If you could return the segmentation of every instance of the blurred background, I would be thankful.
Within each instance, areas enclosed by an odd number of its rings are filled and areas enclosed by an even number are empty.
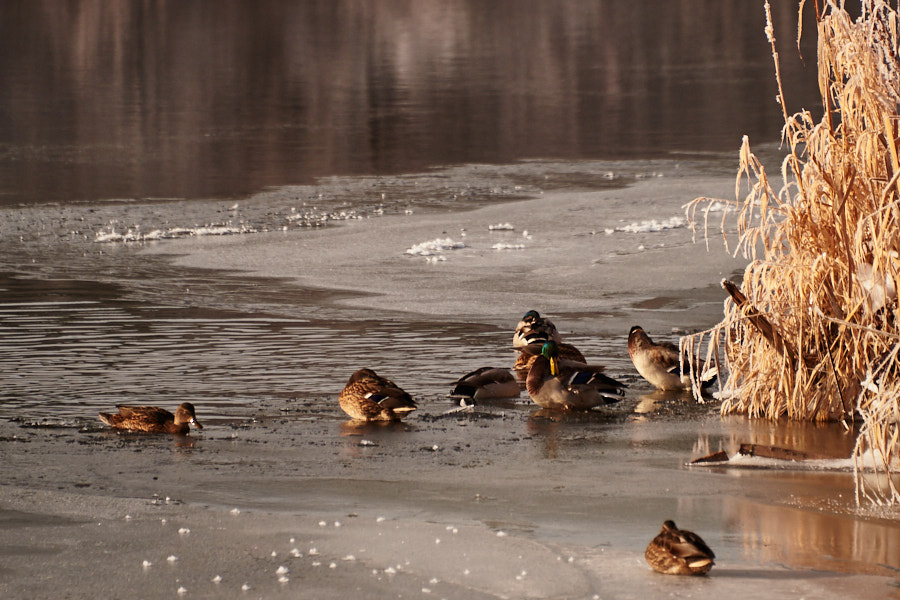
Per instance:
[[[492,0],[313,0],[304,2],[217,0],[135,2],[95,0],[5,0],[0,7],[0,205],[116,199],[237,197],[268,186],[307,183],[325,175],[396,174],[459,163],[505,163],[528,158],[644,158],[689,153],[736,152],[745,133],[757,144],[778,142],[782,122],[762,1],[683,0],[636,2],[631,0],[553,1]],[[789,109],[820,111],[815,71],[815,26],[807,5],[801,58],[796,45],[798,2],[775,0],[773,12]]]

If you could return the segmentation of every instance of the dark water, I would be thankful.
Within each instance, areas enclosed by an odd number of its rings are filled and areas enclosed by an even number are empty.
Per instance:
[[[208,0],[185,2],[129,2],[10,0],[0,4],[0,204],[120,199],[234,197],[270,186],[310,182],[319,176],[417,172],[432,166],[476,162],[504,163],[531,157],[571,159],[664,156],[674,152],[737,152],[743,133],[760,143],[777,142],[782,123],[761,1],[690,0],[681,2],[465,0],[334,0],[305,2]],[[804,67],[794,46],[797,2],[780,0],[773,7],[789,109],[817,108],[813,24],[807,23],[804,53],[811,66]]]

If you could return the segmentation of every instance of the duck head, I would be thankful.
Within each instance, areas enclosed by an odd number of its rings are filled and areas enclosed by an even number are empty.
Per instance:
[[[550,362],[551,375],[556,376],[559,374],[559,366],[558,362],[559,358],[559,350],[555,341],[548,341],[542,346],[541,354]]]
[[[198,429],[203,429],[203,427],[196,418],[194,405],[188,402],[184,402],[177,408],[175,419],[176,424],[187,423],[194,425]]]

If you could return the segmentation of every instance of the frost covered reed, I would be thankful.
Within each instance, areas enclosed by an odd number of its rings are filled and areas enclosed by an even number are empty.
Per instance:
[[[884,0],[861,0],[860,16],[853,18],[839,1],[817,0],[818,76],[824,116],[817,122],[807,110],[789,116],[784,97],[778,96],[784,113],[783,142],[789,151],[780,168],[783,185],[777,192],[763,165],[751,151],[746,137],[742,144],[734,210],[722,212],[722,220],[736,218],[738,240],[724,239],[730,252],[743,254],[750,260],[739,288],[723,282],[731,297],[725,304],[724,318],[715,328],[684,339],[683,344],[694,351],[708,341],[707,359],[718,360],[721,353],[730,376],[723,390],[722,412],[774,419],[862,421],[854,452],[858,499],[863,496],[877,502],[900,502],[900,489],[891,476],[897,472],[900,453],[900,318],[896,296],[900,266],[900,82],[898,11]],[[693,228],[703,227],[708,240],[709,199],[698,198],[685,207]],[[766,33],[773,50],[779,94],[782,86],[768,1]],[[741,201],[745,180],[749,189]]]

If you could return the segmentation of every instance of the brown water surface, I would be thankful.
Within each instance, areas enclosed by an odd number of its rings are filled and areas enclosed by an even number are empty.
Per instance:
[[[417,172],[432,166],[478,162],[503,163],[531,157],[572,159],[664,156],[676,152],[736,152],[745,133],[756,143],[777,143],[782,121],[761,3],[696,0],[689,2],[540,2],[451,0],[298,2],[213,0],[144,3],[37,0],[11,0],[0,6],[0,204],[113,199],[233,197],[269,186],[310,182],[318,176]],[[814,67],[804,67],[795,47],[796,3],[783,1],[773,7],[789,110],[819,107]],[[814,66],[814,37],[809,33],[803,44],[805,59]]]

